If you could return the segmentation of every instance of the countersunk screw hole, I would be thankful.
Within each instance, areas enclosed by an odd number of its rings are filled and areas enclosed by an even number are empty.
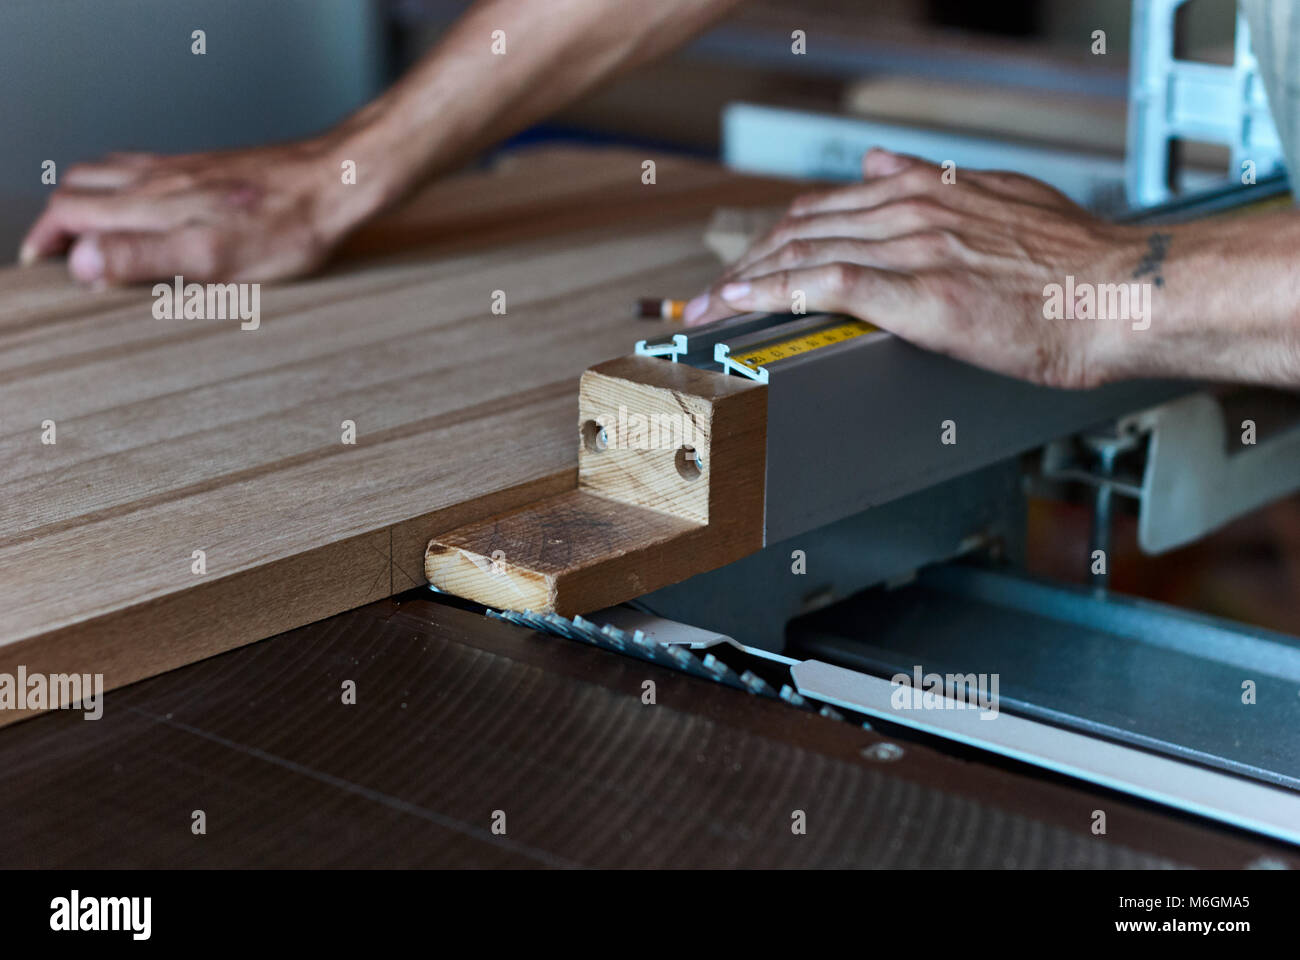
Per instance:
[[[703,457],[691,445],[685,445],[677,450],[675,460],[677,470],[680,476],[687,480],[694,480],[700,477],[705,466]]]

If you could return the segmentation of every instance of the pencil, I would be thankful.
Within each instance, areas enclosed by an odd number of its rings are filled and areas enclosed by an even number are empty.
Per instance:
[[[670,320],[682,320],[685,304],[683,300],[645,298],[638,301],[637,308],[637,317],[645,319]]]

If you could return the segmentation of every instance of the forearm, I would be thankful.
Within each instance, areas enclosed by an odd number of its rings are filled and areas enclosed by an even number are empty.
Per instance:
[[[1168,239],[1154,244],[1165,249],[1155,271],[1146,271],[1129,282],[1152,283],[1150,327],[1136,330],[1133,324],[1111,324],[1100,332],[1105,380],[1133,377],[1186,377],[1300,387],[1300,274],[1296,261],[1300,246],[1300,214],[1288,211],[1271,214],[1249,215],[1144,231],[1126,254],[1135,274],[1144,263],[1151,267],[1152,234],[1162,234]]]
[[[337,215],[344,220],[358,220],[389,204],[426,179],[455,166],[481,150],[547,116],[618,73],[664,54],[705,28],[739,0],[655,0],[649,3],[608,0],[486,0],[472,7],[429,54],[385,94],[344,122],[332,137],[329,152],[357,162],[357,188]],[[496,39],[498,52],[493,52],[495,30],[504,32]]]

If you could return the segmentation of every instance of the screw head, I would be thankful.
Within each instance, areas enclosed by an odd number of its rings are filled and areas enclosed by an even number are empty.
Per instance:
[[[862,756],[867,759],[879,762],[893,762],[900,759],[905,755],[902,747],[892,742],[882,741],[870,745],[861,751]]]

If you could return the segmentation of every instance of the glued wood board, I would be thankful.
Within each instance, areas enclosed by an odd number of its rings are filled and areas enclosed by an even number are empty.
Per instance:
[[[443,181],[353,239],[339,261],[318,278],[261,289],[261,329],[241,332],[237,320],[156,320],[148,287],[94,294],[71,285],[60,263],[0,272],[0,672],[103,672],[109,689],[419,585],[425,546],[433,534],[569,489],[577,482],[577,377],[587,366],[626,353],[635,339],[665,335],[667,327],[631,317],[638,296],[690,296],[718,270],[700,237],[714,205],[776,204],[798,192],[797,184],[737,177],[706,163],[658,156],[657,184],[641,184],[641,152],[561,149],[516,154],[498,169]],[[505,290],[507,313],[496,317],[489,310],[493,290]],[[339,442],[345,418],[357,423],[357,444]],[[57,443],[41,444],[41,422],[56,421]],[[206,551],[206,575],[191,572],[194,550]],[[0,710],[0,725],[20,715]]]

